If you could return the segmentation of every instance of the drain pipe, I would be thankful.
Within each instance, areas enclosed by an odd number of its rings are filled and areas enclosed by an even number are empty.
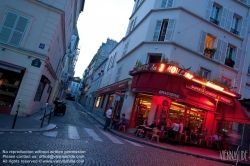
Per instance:
[[[239,95],[241,93],[241,89],[243,80],[244,69],[245,67],[245,63],[248,63],[244,61],[246,61],[246,57],[248,57],[246,55],[248,43],[249,43],[249,39],[250,31],[248,30],[246,43],[244,53],[244,58],[243,60],[242,58],[243,62],[241,73],[240,83],[239,86],[240,84],[238,91]],[[248,19],[249,11],[249,7],[248,9],[247,16],[246,16]]]

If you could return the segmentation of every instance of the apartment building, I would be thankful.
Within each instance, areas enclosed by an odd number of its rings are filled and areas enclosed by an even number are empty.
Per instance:
[[[120,114],[124,112],[129,120],[129,126],[133,128],[143,123],[146,118],[149,125],[154,121],[164,120],[166,124],[168,120],[182,119],[184,125],[188,123],[199,130],[208,129],[209,136],[224,131],[235,132],[243,136],[241,145],[248,148],[249,144],[249,130],[250,116],[249,107],[244,107],[240,104],[240,100],[250,98],[250,77],[249,68],[250,64],[249,35],[249,5],[248,1],[238,0],[201,0],[197,1],[189,0],[135,0],[135,4],[131,15],[129,19],[130,21],[125,36],[112,51],[109,56],[108,64],[112,63],[111,67],[108,65],[105,69],[106,75],[103,79],[101,86],[95,93],[97,97],[92,111],[105,116],[105,112],[110,105],[115,106],[114,113]]]
[[[68,52],[70,49],[71,38],[76,27],[76,23],[80,13],[83,9],[84,4],[84,0],[22,0],[18,1],[12,0],[3,0],[0,4],[0,78],[0,113],[15,114],[16,112],[18,103],[20,102],[19,112],[18,116],[24,116],[29,115],[45,107],[45,104],[52,101],[57,91],[57,88],[61,81],[62,72],[68,60]]]
[[[85,71],[83,75],[82,88],[82,92],[81,96],[80,101],[83,105],[90,109],[92,109],[97,96],[95,95],[95,91],[101,87],[102,85],[103,79],[106,75],[107,77],[107,72],[104,72],[104,70],[107,65],[107,60],[110,53],[116,46],[117,42],[113,40],[108,38],[107,41],[100,46],[97,52],[92,59],[90,63]],[[113,59],[113,63],[115,62]],[[108,76],[111,77],[111,75]]]

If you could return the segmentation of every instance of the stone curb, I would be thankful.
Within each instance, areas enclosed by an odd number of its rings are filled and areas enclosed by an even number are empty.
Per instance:
[[[3,132],[37,132],[48,131],[52,130],[56,128],[56,125],[54,124],[50,124],[42,128],[38,128],[34,129],[35,128],[31,129],[33,128],[28,129],[30,128],[22,129],[5,129],[1,128],[0,131]]]
[[[237,162],[227,161],[226,161],[210,157],[190,153],[176,150],[168,148],[162,147],[156,145],[150,144],[144,141],[142,141],[135,139],[132,138],[124,135],[117,132],[112,129],[107,128],[107,130],[111,132],[113,134],[125,139],[138,143],[142,144],[156,148],[163,150],[169,151],[182,154],[188,155],[202,159],[204,159],[219,162],[223,163],[228,164],[236,165],[236,163]],[[99,121],[90,113],[78,103],[78,104],[82,109],[85,112],[89,115],[99,123],[102,125],[104,125]],[[245,163],[238,163],[237,165],[244,166],[249,166],[249,164]]]

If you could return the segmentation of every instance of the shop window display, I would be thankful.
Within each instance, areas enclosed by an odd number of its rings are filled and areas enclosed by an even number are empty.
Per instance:
[[[17,73],[19,72],[13,72],[8,70],[2,69],[0,69],[0,109],[1,113],[5,113],[9,114],[11,110],[15,100],[21,81],[23,74],[23,72]]]

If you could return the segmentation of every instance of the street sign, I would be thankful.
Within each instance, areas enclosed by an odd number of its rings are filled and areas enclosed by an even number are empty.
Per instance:
[[[116,90],[115,93],[116,96],[121,96],[121,91],[120,90]]]

